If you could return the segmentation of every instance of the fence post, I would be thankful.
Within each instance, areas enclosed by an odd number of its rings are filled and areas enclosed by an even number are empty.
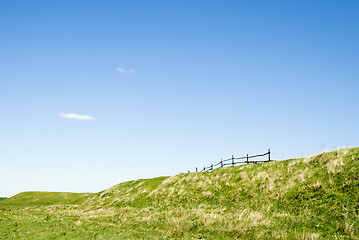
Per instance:
[[[196,168],[196,172],[198,172],[197,166]]]
[[[270,157],[271,151],[270,153],[270,149],[268,149],[268,161],[271,161]]]
[[[247,153],[247,165],[249,162],[249,158]]]
[[[234,166],[234,156],[232,154],[232,166]]]
[[[209,170],[213,170],[213,164],[211,164],[211,169]]]
[[[221,169],[223,167],[223,163],[222,158],[220,164],[221,162]]]

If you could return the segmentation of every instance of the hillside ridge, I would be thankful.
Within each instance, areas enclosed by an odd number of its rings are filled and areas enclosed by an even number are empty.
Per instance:
[[[161,177],[149,179],[140,179],[121,183],[103,191],[79,198],[74,202],[51,205],[26,207],[26,215],[22,209],[15,210],[17,215],[5,215],[13,222],[19,216],[23,216],[22,223],[34,218],[47,220],[38,224],[56,224],[57,232],[44,232],[47,238],[87,239],[91,238],[106,239],[110,238],[123,239],[256,239],[264,238],[279,239],[359,239],[359,148],[346,148],[327,152],[323,152],[310,157],[221,168],[209,172],[181,174],[169,177]],[[11,238],[25,233],[19,230],[16,234],[9,231],[15,228],[9,223],[7,232]],[[7,212],[1,209],[2,203],[7,200],[0,201],[0,216]],[[58,235],[65,231],[66,235]]]

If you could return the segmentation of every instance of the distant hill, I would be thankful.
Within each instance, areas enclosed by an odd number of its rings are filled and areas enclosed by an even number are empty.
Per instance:
[[[16,207],[41,206],[61,204],[74,204],[93,194],[91,193],[81,193],[59,192],[39,192],[33,191],[35,192],[26,192],[20,193],[12,197],[3,199],[0,204],[0,207],[11,206]]]
[[[142,179],[122,183],[96,194],[68,196],[69,201],[65,200],[65,195],[43,195],[36,193],[23,193],[0,202],[0,219],[4,219],[0,228],[0,238],[28,238],[36,239],[40,233],[43,239],[53,238],[68,239],[359,239],[359,148],[337,149],[328,153],[324,152],[311,157],[222,168],[210,172],[182,174],[170,177],[162,177],[150,179]],[[59,204],[55,205],[12,208],[10,212],[5,208],[1,209],[3,203],[11,202],[29,206],[34,203]]]

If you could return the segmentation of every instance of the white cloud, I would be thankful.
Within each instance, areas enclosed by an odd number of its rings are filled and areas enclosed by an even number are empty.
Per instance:
[[[125,73],[127,71],[125,69],[121,68],[117,68],[116,70],[120,72]]]
[[[59,116],[70,119],[83,120],[94,120],[96,119],[92,116],[86,115],[82,115],[74,113],[65,113],[61,112],[60,111]]]
[[[133,73],[137,72],[133,69],[126,69],[118,67],[117,69],[116,67],[116,70],[122,73]]]

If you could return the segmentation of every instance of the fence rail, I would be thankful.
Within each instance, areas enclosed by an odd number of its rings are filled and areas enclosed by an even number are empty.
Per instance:
[[[273,161],[270,156],[271,154],[271,152],[269,148],[267,153],[250,156],[248,154],[245,156],[241,157],[237,157],[237,158],[232,155],[232,157],[227,159],[221,159],[221,161],[220,162],[216,164],[212,164],[208,167],[204,167],[202,170],[198,171],[198,169],[196,166],[196,172],[201,172],[211,171],[215,169],[220,168],[227,166],[233,166],[237,165],[255,163]],[[264,156],[268,156],[268,158],[263,160],[249,160],[255,158],[264,157]],[[238,161],[238,160],[242,160],[243,161]]]

